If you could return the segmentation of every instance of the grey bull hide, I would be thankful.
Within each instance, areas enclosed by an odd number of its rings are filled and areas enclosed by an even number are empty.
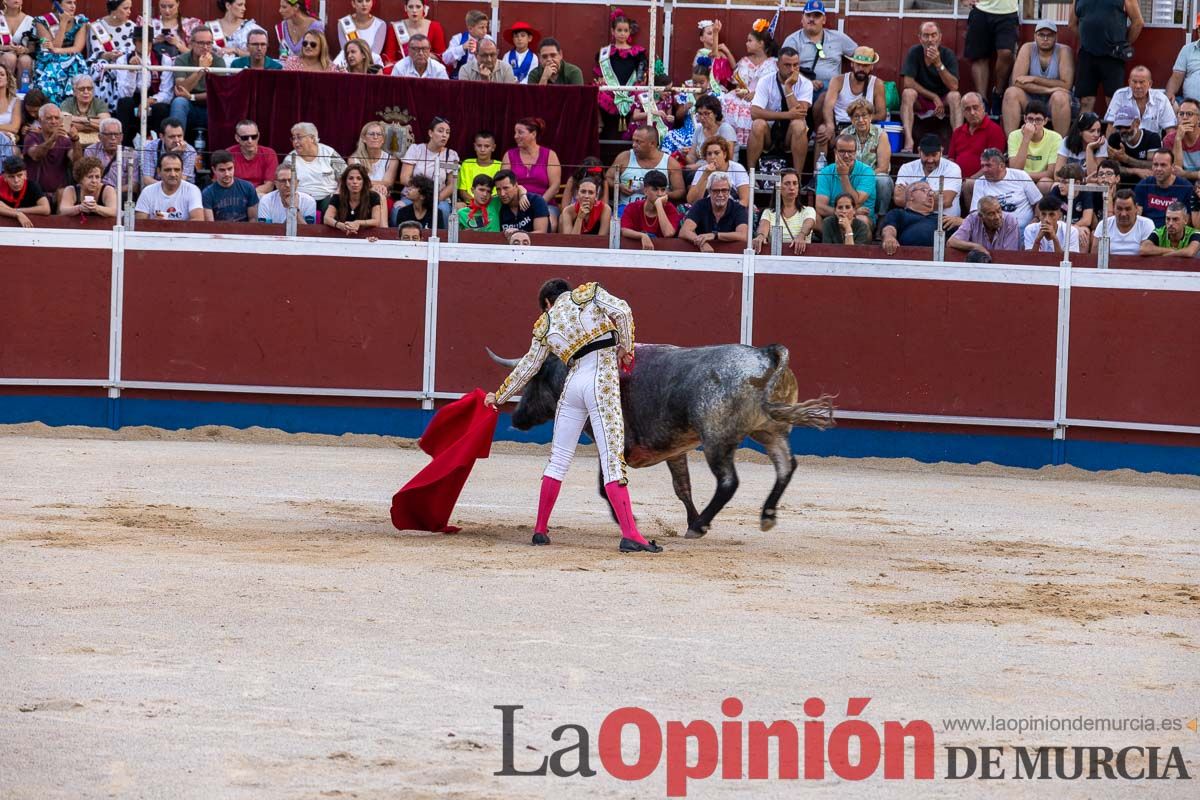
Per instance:
[[[666,345],[638,344],[633,370],[620,376],[625,432],[625,457],[629,467],[642,468],[666,461],[676,494],[685,506],[688,523],[687,539],[706,535],[714,517],[731,499],[739,485],[733,455],[746,436],[762,445],[774,466],[777,478],[761,510],[761,529],[765,531],[775,526],[777,505],[797,466],[788,440],[793,425],[825,429],[834,426],[833,407],[830,395],[799,403],[796,378],[789,367],[788,349],[780,344],[757,347],[733,344],[688,348]],[[558,359],[550,356],[524,389],[512,420],[514,428],[526,430],[553,419],[569,368]],[[717,482],[714,497],[700,513],[693,503],[687,454],[700,445]],[[501,358],[488,349],[491,359],[511,369],[518,360]]]

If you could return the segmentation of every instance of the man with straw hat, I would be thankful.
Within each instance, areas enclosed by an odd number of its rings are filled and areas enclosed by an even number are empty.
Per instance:
[[[828,95],[833,101],[824,103],[823,122],[818,126],[817,135],[818,144],[824,146],[843,127],[851,122],[847,109],[855,100],[864,99],[873,106],[872,122],[878,122],[887,119],[887,111],[884,82],[872,74],[880,58],[874,49],[866,46],[858,46],[848,58],[851,63],[851,71],[835,76],[829,83]]]

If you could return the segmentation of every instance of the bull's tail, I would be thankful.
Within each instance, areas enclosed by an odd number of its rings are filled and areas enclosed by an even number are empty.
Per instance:
[[[774,420],[787,423],[794,426],[810,427],[824,430],[835,426],[833,396],[828,394],[823,394],[817,398],[797,403],[766,403],[766,412]]]
[[[833,415],[833,395],[823,394],[815,399],[796,403],[798,391],[796,379],[789,366],[789,351],[784,345],[772,344],[761,348],[773,362],[773,369],[767,383],[764,407],[771,419],[793,425],[826,429],[835,426]]]

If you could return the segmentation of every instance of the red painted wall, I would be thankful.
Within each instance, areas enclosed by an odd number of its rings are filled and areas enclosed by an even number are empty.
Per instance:
[[[1189,292],[1140,292],[1074,288],[1071,295],[1071,343],[1069,361],[1068,417],[1200,426],[1200,326],[1200,294]]]
[[[0,377],[13,378],[28,377],[82,379],[106,379],[108,375],[109,323],[112,259],[111,251],[41,248],[28,250],[25,257],[15,257],[12,249],[4,248],[0,273]]]
[[[275,255],[247,255],[217,260],[204,253],[186,252],[169,255],[157,252],[127,251],[124,306],[123,377],[129,380],[318,387],[420,389],[423,350],[425,262],[323,258],[310,261]]]
[[[1057,288],[930,281],[763,275],[755,278],[754,342],[787,344],[802,396],[835,393],[839,409],[929,414],[1048,419],[1053,417]]]

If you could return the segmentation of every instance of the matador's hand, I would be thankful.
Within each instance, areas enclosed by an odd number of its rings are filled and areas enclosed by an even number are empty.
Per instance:
[[[484,402],[486,406],[494,410],[498,410],[496,400],[496,396],[494,392],[489,392],[485,397]]]

